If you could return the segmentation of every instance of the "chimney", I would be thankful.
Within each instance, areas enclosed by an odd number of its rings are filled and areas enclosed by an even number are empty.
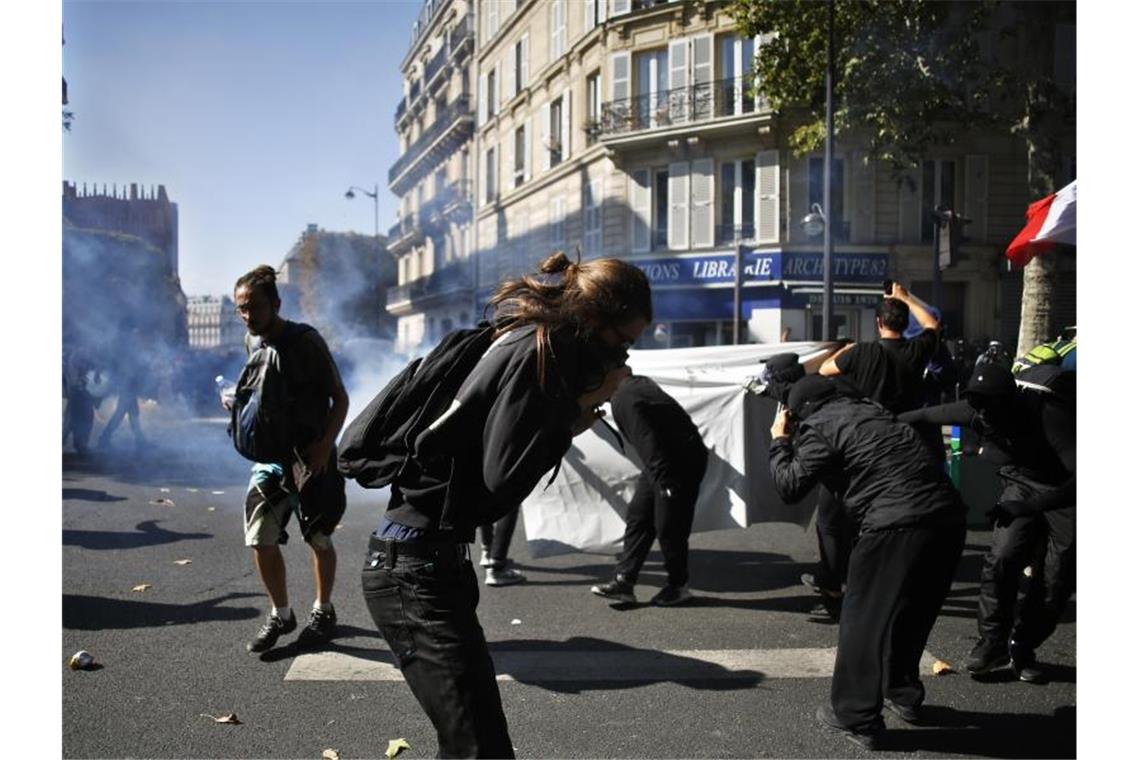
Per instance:
[[[137,183],[130,183],[130,200],[134,201],[138,199],[138,187]]]

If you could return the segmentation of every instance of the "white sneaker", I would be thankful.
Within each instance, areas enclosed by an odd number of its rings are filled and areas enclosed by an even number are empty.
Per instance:
[[[518,571],[512,568],[508,568],[497,570],[493,568],[488,568],[485,577],[485,584],[489,586],[505,586],[520,583],[526,580],[525,575]]]
[[[481,550],[481,554],[479,563],[480,567],[486,568],[490,568],[493,564],[488,547],[483,547]]]

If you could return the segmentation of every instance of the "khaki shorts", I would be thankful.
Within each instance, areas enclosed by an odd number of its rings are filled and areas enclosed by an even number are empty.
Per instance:
[[[245,545],[250,546],[264,546],[286,544],[289,539],[285,528],[291,516],[300,506],[300,497],[288,482],[283,469],[280,465],[259,463],[253,466],[245,503],[244,519],[245,525]],[[315,530],[306,540],[315,550],[326,550],[332,548],[331,536]]]

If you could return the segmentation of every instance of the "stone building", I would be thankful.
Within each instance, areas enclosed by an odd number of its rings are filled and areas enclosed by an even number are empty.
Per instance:
[[[235,304],[228,295],[220,296],[192,296],[187,298],[187,325],[189,345],[191,349],[242,349],[245,332],[245,327],[235,310]]]

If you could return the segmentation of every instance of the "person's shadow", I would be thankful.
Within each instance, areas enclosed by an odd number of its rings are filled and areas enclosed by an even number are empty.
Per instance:
[[[67,529],[63,530],[63,544],[94,550],[110,550],[133,549],[179,542],[185,540],[212,539],[213,533],[182,533],[159,528],[156,520],[146,520],[135,525],[138,532],[106,531],[94,531]]]
[[[886,732],[881,750],[910,753],[925,751],[945,755],[978,756],[1009,758],[1071,758],[1077,756],[1076,735],[1076,709],[1074,705],[1066,705],[1056,708],[1051,715],[996,712],[975,712],[928,704],[923,709],[923,725],[914,729]]]
[[[62,488],[62,498],[64,501],[71,500],[77,500],[99,502],[114,502],[127,500],[126,497],[112,495],[107,492],[102,490],[79,488]]]
[[[126,629],[182,625],[207,622],[246,620],[262,616],[263,612],[256,607],[223,607],[221,603],[235,599],[263,596],[261,594],[233,592],[191,604],[171,604],[69,594],[63,594],[63,625],[65,629],[84,630]]]

